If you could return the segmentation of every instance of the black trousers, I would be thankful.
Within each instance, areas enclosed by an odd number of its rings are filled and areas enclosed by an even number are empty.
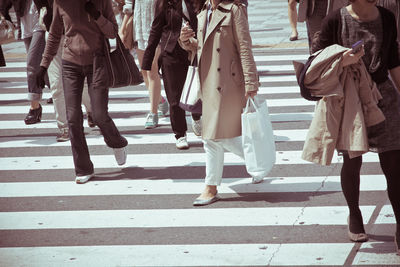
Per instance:
[[[75,171],[77,175],[87,175],[93,173],[93,165],[90,159],[89,152],[84,133],[83,122],[83,116],[81,107],[82,99],[82,94],[85,78],[87,78],[88,90],[92,107],[93,118],[100,129],[106,144],[112,148],[121,148],[127,146],[127,140],[120,134],[108,112],[108,95],[109,89],[104,87],[92,84],[93,72],[93,65],[82,66],[63,60],[62,63],[63,84],[68,124],[73,158],[75,167]]]
[[[177,43],[178,48],[175,49],[173,53],[163,52],[160,60],[165,92],[169,103],[170,113],[171,126],[176,138],[177,139],[186,135],[187,127],[185,111],[179,107],[179,103],[181,95],[185,81],[189,63],[187,59],[187,54],[186,57]]]
[[[2,67],[6,66],[6,62],[4,56],[1,46],[0,44],[0,67]]]

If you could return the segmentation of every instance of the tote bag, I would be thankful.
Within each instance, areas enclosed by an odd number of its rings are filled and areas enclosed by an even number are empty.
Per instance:
[[[7,20],[2,16],[0,16],[0,45],[2,44],[6,44],[12,42],[14,42],[16,39],[15,27],[14,27],[13,23]]]
[[[202,110],[201,91],[197,63],[197,55],[188,69],[184,86],[182,92],[179,105],[182,109],[189,112],[201,114]]]
[[[270,118],[266,101],[262,101],[261,105],[255,97],[254,101],[250,96],[247,101],[245,109],[241,116],[242,132],[242,143],[244,151],[244,158],[247,172],[254,177],[265,177],[270,171],[275,163],[276,157],[275,142]]]
[[[134,58],[123,44],[118,34],[116,34],[116,49],[110,53],[110,45],[108,39],[104,37],[104,44],[105,52],[94,55],[93,70],[93,85],[101,84],[103,87],[114,88],[123,87],[131,85],[137,85],[143,83],[143,77],[135,62]]]

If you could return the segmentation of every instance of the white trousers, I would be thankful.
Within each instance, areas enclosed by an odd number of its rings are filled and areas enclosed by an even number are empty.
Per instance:
[[[203,140],[205,153],[206,153],[206,176],[205,181],[206,185],[213,185],[217,186],[221,184],[223,171],[224,161],[224,149],[235,154],[244,159],[244,155],[241,136],[227,139],[209,140]]]
[[[55,113],[56,117],[57,125],[60,130],[68,129],[66,114],[66,111],[64,95],[62,79],[62,51],[64,40],[64,36],[62,36],[60,41],[60,45],[58,51],[56,55],[53,59],[48,69],[48,74],[50,85],[50,91],[52,96]],[[91,107],[87,84],[86,82],[83,91],[82,102],[86,109],[86,112],[91,112]],[[47,38],[48,33],[46,33]]]

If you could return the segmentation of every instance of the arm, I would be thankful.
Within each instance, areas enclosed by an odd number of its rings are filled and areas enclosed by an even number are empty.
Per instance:
[[[124,44],[126,43],[126,34],[125,34],[127,30],[127,23],[129,19],[132,15],[133,14],[127,15],[129,14],[125,14],[118,33],[121,39]]]
[[[252,43],[251,38],[249,33],[249,29],[248,22],[246,14],[245,7],[241,5],[239,6],[234,5],[232,9],[233,13],[233,37],[235,41],[239,53],[244,76],[246,96],[252,96],[256,95],[259,86],[258,75],[256,66],[252,52]]]
[[[64,27],[62,19],[59,13],[59,8],[55,1],[53,8],[53,18],[50,29],[48,38],[45,49],[40,66],[41,66],[47,69],[49,66],[52,60],[57,53],[58,50],[61,37],[62,36]]]
[[[145,51],[143,58],[142,67],[141,65],[142,70],[146,70],[150,71],[152,66],[152,64],[156,49],[159,44],[162,34],[164,25],[166,24],[165,17],[165,10],[159,10],[160,4],[159,6],[160,1],[164,1],[162,0],[158,0],[156,4],[156,8],[155,17],[152,23],[150,34],[148,41],[148,45]]]
[[[190,62],[192,62],[197,51],[197,47],[198,43],[197,39],[195,39],[195,35],[194,31],[189,27],[191,26],[184,26],[186,27],[182,27],[179,39],[178,40],[179,45],[185,50],[189,53],[188,58]]]
[[[102,8],[100,17],[97,19],[95,21],[101,30],[102,32],[106,37],[107,38],[111,39],[115,38],[117,33],[118,33],[118,25],[113,11],[112,4],[111,0],[104,0]]]

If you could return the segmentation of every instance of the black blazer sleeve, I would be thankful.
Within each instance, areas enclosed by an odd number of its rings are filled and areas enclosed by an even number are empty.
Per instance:
[[[336,44],[340,44],[340,42],[339,38],[340,34],[339,35],[341,25],[340,20],[340,9],[330,13],[328,16],[323,19],[320,33],[318,39],[317,39],[315,44],[313,44],[313,49],[312,53],[313,53],[321,49],[323,49],[331,45]]]

